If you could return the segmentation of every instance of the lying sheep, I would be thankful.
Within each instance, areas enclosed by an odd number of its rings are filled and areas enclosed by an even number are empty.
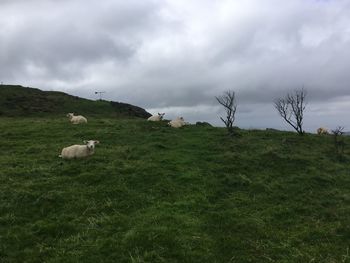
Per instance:
[[[84,116],[80,115],[74,116],[74,113],[68,113],[67,116],[70,120],[70,121],[72,124],[87,123],[87,119]]]
[[[168,125],[174,128],[179,128],[190,123],[185,122],[183,117],[177,117],[177,118],[169,122]]]
[[[163,118],[165,114],[166,113],[159,113],[156,115],[154,115],[148,118],[147,120],[150,121],[161,121]]]
[[[94,154],[95,145],[100,143],[96,140],[90,140],[88,141],[84,141],[85,145],[74,145],[66,147],[62,149],[61,155],[58,156],[61,158],[66,159],[81,158],[89,156]]]
[[[317,133],[318,135],[325,134],[329,134],[328,130],[325,128],[321,127],[317,129]]]

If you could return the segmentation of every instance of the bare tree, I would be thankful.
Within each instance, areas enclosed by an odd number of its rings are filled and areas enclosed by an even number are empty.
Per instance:
[[[218,102],[223,106],[226,112],[226,116],[225,118],[221,117],[220,118],[224,123],[230,135],[234,134],[233,124],[235,120],[235,115],[237,107],[237,105],[235,97],[235,92],[231,90],[227,91],[225,91],[224,94],[218,97],[215,97]]]
[[[339,126],[334,130],[332,130],[332,132],[334,139],[335,152],[337,156],[339,159],[343,159],[344,153],[344,148],[345,144],[343,136],[344,132],[343,133],[344,127]]]
[[[303,127],[303,122],[304,112],[306,105],[305,99],[307,94],[306,90],[303,88],[290,93],[289,93],[283,98],[279,98],[274,101],[274,105],[281,117],[299,133],[297,134],[303,135],[304,133]]]

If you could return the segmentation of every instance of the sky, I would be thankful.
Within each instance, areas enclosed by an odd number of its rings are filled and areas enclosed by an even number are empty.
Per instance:
[[[168,119],[182,115],[188,122],[207,121],[215,125],[223,125],[218,117],[224,115],[223,109],[214,99],[228,89],[235,91],[238,105],[236,116],[236,125],[243,128],[265,128],[290,129],[273,107],[273,100],[303,86],[307,91],[307,102],[304,125],[306,130],[313,132],[319,127],[333,128],[343,126],[350,131],[350,1],[344,0],[127,0],[0,0],[0,81],[6,84],[16,84],[47,90],[56,90],[91,99],[98,99],[94,91],[105,91],[103,99],[129,103],[142,107],[152,113],[165,112]]]

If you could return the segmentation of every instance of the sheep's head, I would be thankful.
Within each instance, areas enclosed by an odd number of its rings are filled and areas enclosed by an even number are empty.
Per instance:
[[[99,144],[99,141],[95,140],[87,140],[89,141],[84,141],[84,145],[85,143],[87,147],[89,150],[94,150],[96,144]]]
[[[71,119],[74,115],[74,113],[68,113],[66,116]]]
[[[160,118],[162,120],[165,114],[166,113],[158,113],[158,115]]]

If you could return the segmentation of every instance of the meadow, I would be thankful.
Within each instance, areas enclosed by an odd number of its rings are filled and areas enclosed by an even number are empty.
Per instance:
[[[71,125],[66,118],[56,116],[0,118],[0,262],[328,262],[350,262],[350,138],[346,138],[345,158],[340,159],[335,156],[332,136],[300,135],[290,132],[247,130],[236,130],[241,135],[229,139],[224,128],[189,126],[179,129],[170,129],[165,122],[151,123],[141,119],[89,118],[88,125]],[[73,144],[79,144],[88,139],[95,139],[101,141],[92,157],[76,160],[63,160],[57,157],[63,147]]]

